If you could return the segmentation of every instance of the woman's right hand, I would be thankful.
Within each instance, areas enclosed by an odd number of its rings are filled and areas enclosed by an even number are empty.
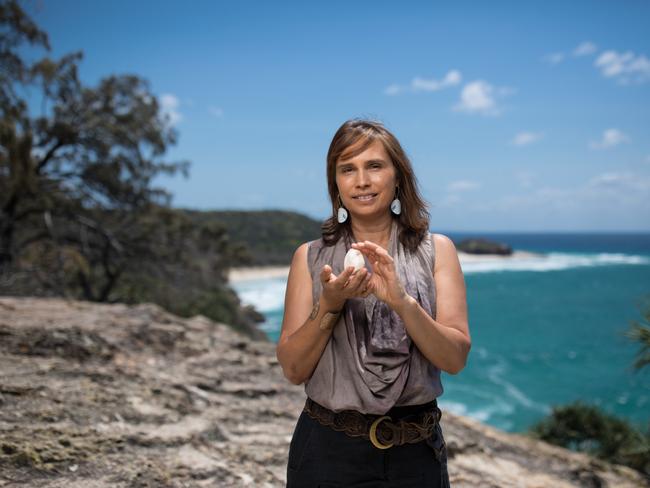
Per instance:
[[[369,288],[369,284],[371,275],[365,267],[357,271],[352,265],[345,269],[338,277],[332,273],[332,268],[328,265],[324,265],[320,274],[320,278],[322,285],[322,299],[330,310],[340,310],[348,298],[359,297],[366,297],[370,293]]]

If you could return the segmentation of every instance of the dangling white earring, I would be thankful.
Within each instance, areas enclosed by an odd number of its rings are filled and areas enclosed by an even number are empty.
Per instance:
[[[392,202],[390,206],[392,212],[396,215],[400,215],[401,213],[401,203],[399,199],[395,198]]]
[[[394,199],[391,203],[390,208],[392,212],[396,215],[400,215],[401,213],[401,203],[398,197],[397,196],[397,191],[398,189],[396,187],[396,194]]]
[[[340,224],[344,223],[347,219],[348,217],[348,213],[346,209],[344,208],[339,194],[339,199],[340,205],[338,209],[337,215],[337,219]]]
[[[347,219],[348,218],[348,214],[347,210],[343,207],[339,207],[337,215],[337,219],[340,224],[344,223]]]

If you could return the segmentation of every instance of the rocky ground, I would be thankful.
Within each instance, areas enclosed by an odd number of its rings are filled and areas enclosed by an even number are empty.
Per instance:
[[[0,298],[0,486],[77,487],[284,487],[289,440],[305,399],[303,387],[291,385],[283,376],[272,343],[252,341],[205,318],[180,319],[152,305],[105,305],[54,299]],[[613,465],[521,436],[508,434],[443,410],[442,426],[449,448],[449,468],[452,487],[647,487],[643,478],[633,470]]]

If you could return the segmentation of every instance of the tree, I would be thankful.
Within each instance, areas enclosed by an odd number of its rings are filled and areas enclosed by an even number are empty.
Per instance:
[[[196,222],[185,212],[170,208],[170,192],[152,185],[156,175],[188,174],[188,162],[168,162],[164,157],[169,147],[177,142],[177,134],[145,80],[135,75],[107,76],[94,87],[84,86],[77,75],[82,52],[70,53],[55,61],[46,56],[31,62],[21,57],[18,50],[26,44],[49,51],[48,35],[38,28],[15,0],[0,0],[0,294],[65,296],[95,301],[155,302],[180,315],[202,314],[226,322],[256,338],[267,338],[253,323],[261,318],[252,308],[241,307],[238,297],[227,285],[226,271],[233,260],[243,264],[250,258],[241,245],[231,243],[222,225],[207,221]],[[40,112],[35,114],[34,93],[40,97]]]
[[[640,348],[637,354],[637,358],[633,366],[634,370],[638,372],[646,366],[650,364],[650,296],[646,296],[642,302],[641,308],[642,320],[641,322],[635,321],[632,322],[629,329],[625,334],[629,339],[639,344]]]
[[[534,437],[559,446],[587,453],[613,463],[626,464],[650,477],[650,431],[642,432],[636,429],[626,421],[605,413],[595,406],[585,404],[579,400],[569,405],[553,407],[553,413],[530,428],[530,434]]]
[[[80,52],[69,54],[56,61],[46,57],[29,64],[17,54],[18,47],[26,41],[49,50],[48,36],[34,24],[14,0],[0,3],[0,47],[2,74],[0,90],[2,109],[0,121],[0,268],[5,272],[13,272],[30,263],[20,261],[43,252],[62,267],[77,264],[74,275],[85,299],[107,300],[118,279],[140,249],[149,258],[148,250],[137,244],[143,240],[137,227],[155,207],[169,205],[170,193],[152,185],[153,178],[161,174],[187,173],[188,162],[166,162],[163,157],[169,146],[175,144],[177,135],[145,80],[134,75],[112,76],[102,79],[96,87],[83,87],[78,76],[78,64],[83,56]],[[33,116],[27,102],[17,94],[36,88],[41,96],[41,113]],[[60,282],[50,279],[44,282],[51,287]]]

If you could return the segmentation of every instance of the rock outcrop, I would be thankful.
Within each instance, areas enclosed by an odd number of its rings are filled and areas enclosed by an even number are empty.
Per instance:
[[[506,256],[512,255],[513,251],[511,247],[505,243],[501,243],[482,238],[478,238],[474,239],[465,239],[458,243],[456,245],[457,250],[470,254],[490,254]]]
[[[285,381],[275,355],[275,344],[251,340],[200,316],[189,319],[178,318],[153,305],[106,305],[56,299],[0,298],[0,486],[77,487],[284,487],[289,442],[305,398],[303,388]],[[449,470],[453,487],[644,487],[643,477],[629,468],[614,465],[521,436],[509,434],[443,410],[442,426],[449,448]]]

